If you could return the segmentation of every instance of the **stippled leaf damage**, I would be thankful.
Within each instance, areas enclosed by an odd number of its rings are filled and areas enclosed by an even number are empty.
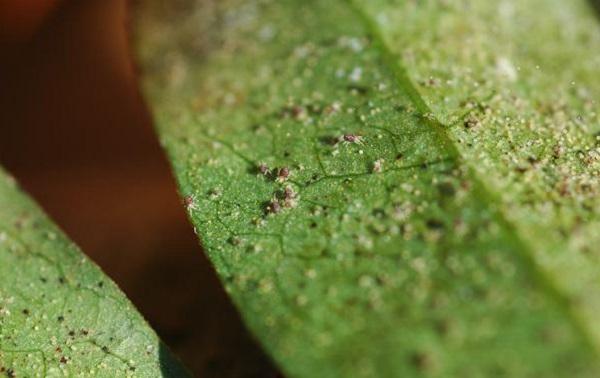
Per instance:
[[[600,343],[600,328],[594,318],[599,306],[600,278],[597,261],[600,214],[598,196],[598,117],[600,29],[584,1],[441,1],[245,0],[208,1],[184,0],[175,5],[143,0],[135,10],[135,38],[144,87],[163,144],[170,155],[189,214],[205,249],[250,328],[287,374],[300,377],[391,376],[546,376],[597,376],[596,354]]]

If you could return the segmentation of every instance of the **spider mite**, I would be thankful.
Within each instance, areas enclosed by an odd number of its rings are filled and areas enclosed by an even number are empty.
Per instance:
[[[338,138],[338,142],[341,142],[349,144],[362,144],[364,138],[361,136],[353,134],[345,134]]]
[[[307,112],[304,107],[298,106],[294,106],[291,110],[292,116],[297,120],[305,120],[307,117]]]
[[[286,186],[283,195],[284,207],[288,208],[292,208],[296,206],[297,204],[297,194],[291,186]]]
[[[263,175],[264,176],[266,176],[270,174],[270,170],[266,164],[264,163],[260,163],[257,168],[258,168],[259,173]]]
[[[384,159],[377,159],[373,164],[372,170],[376,173],[381,173],[383,170]]]
[[[289,177],[290,173],[290,172],[289,168],[285,167],[283,167],[279,169],[277,175],[277,181],[282,182],[283,182]]]
[[[183,203],[186,208],[188,211],[195,210],[196,210],[196,208],[195,199],[193,195],[188,195],[183,198]]]
[[[265,209],[267,214],[276,214],[280,212],[281,211],[281,207],[277,199],[272,199],[268,204]]]

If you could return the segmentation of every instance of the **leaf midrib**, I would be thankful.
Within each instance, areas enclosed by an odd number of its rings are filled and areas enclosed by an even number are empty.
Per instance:
[[[501,204],[501,200],[479,177],[471,166],[464,161],[460,152],[455,143],[447,132],[448,127],[438,120],[408,76],[406,69],[401,62],[400,57],[396,55],[388,45],[384,36],[374,20],[367,13],[355,0],[342,0],[355,13],[367,32],[371,35],[373,47],[379,51],[386,66],[395,78],[397,87],[406,94],[412,104],[421,115],[425,125],[433,129],[439,141],[451,154],[455,155],[457,164],[466,167],[468,173],[476,188],[480,188],[480,194],[485,199],[487,204]],[[559,309],[572,324],[587,349],[596,356],[600,356],[600,352],[596,342],[591,336],[585,323],[571,304],[571,300],[557,286],[549,274],[538,265],[533,256],[535,248],[518,232],[515,225],[509,221],[502,206],[487,206],[492,209],[497,222],[510,233],[520,258],[528,271],[542,290],[554,301],[558,304]]]

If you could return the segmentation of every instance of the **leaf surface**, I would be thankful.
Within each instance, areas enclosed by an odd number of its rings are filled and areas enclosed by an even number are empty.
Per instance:
[[[472,168],[486,187],[502,203],[502,212],[528,247],[527,251],[558,289],[573,300],[572,309],[591,336],[597,350],[600,346],[600,324],[596,321],[600,306],[596,297],[600,290],[599,258],[600,254],[600,108],[600,27],[586,1],[539,1],[471,2],[457,1],[444,4],[432,1],[419,3],[382,1],[360,1],[364,17],[378,22],[372,26],[380,31],[387,47],[402,57],[409,76],[424,99],[423,104],[444,125],[466,164]],[[535,9],[545,9],[542,15]]]
[[[140,315],[112,281],[101,272],[99,268],[81,253],[28,197],[19,190],[11,177],[0,169],[0,374],[9,377],[60,377],[64,376],[83,377],[183,377],[188,376]]]
[[[600,86],[592,71],[600,50],[598,26],[582,1],[550,2],[551,12],[537,13],[543,2],[427,1],[199,1],[187,0],[170,7],[155,1],[142,1],[135,11],[135,38],[145,94],[178,179],[184,201],[204,247],[247,324],[290,376],[597,376],[596,353],[600,339],[593,318],[600,279],[596,269],[598,206],[597,104],[593,99]],[[512,11],[519,23],[494,19]],[[572,77],[586,88],[566,85],[564,79]],[[535,62],[548,71],[534,75]],[[569,27],[557,33],[556,26],[566,23]]]

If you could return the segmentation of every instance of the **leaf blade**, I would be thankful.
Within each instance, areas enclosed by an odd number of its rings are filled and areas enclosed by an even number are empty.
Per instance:
[[[274,3],[234,2],[202,8],[201,3],[185,2],[183,15],[171,17],[150,8],[138,15],[138,53],[143,66],[145,90],[165,146],[170,155],[183,195],[190,198],[188,209],[207,252],[249,326],[285,370],[296,376],[391,375],[457,375],[490,374],[498,368],[510,375],[543,374],[553,376],[566,375],[563,359],[577,361],[578,373],[594,375],[593,356],[587,336],[569,310],[569,299],[538,273],[520,236],[504,218],[501,206],[475,176],[441,126],[430,115],[421,97],[395,63],[393,54],[376,47],[370,22],[351,10],[348,2],[285,2]],[[300,196],[295,207],[273,215],[270,203],[284,192],[287,184]],[[256,175],[262,163],[272,169],[291,167],[293,176],[284,183],[277,183],[276,177]],[[194,50],[193,25],[206,25],[209,42]],[[549,331],[562,342],[559,348],[538,338]],[[465,305],[461,290],[477,294],[478,304]],[[361,135],[365,143],[343,142],[345,135]],[[478,330],[478,315],[489,321],[487,331]]]
[[[600,330],[595,320],[599,304],[590,297],[600,290],[595,255],[597,250],[600,209],[597,201],[600,185],[597,133],[600,128],[597,103],[593,99],[600,95],[600,82],[596,73],[599,60],[600,33],[597,21],[586,1],[562,2],[508,2],[500,4],[478,2],[470,6],[457,2],[444,5],[425,2],[417,6],[404,5],[390,8],[391,2],[359,2],[367,18],[376,19],[375,12],[387,13],[387,21],[377,25],[386,44],[411,67],[409,80],[417,84],[427,103],[426,108],[441,121],[466,164],[471,166],[495,201],[504,205],[504,217],[510,222],[543,275],[565,296],[576,300],[566,304],[596,349],[600,351]],[[416,34],[431,23],[430,18],[438,21],[439,27],[429,33]],[[542,16],[530,11],[543,8],[548,12]]]
[[[0,169],[0,369],[9,376],[60,376],[64,375],[109,377],[120,376],[154,377],[159,376],[182,377],[187,375],[117,286],[80,252],[28,197],[20,191],[11,177]]]

